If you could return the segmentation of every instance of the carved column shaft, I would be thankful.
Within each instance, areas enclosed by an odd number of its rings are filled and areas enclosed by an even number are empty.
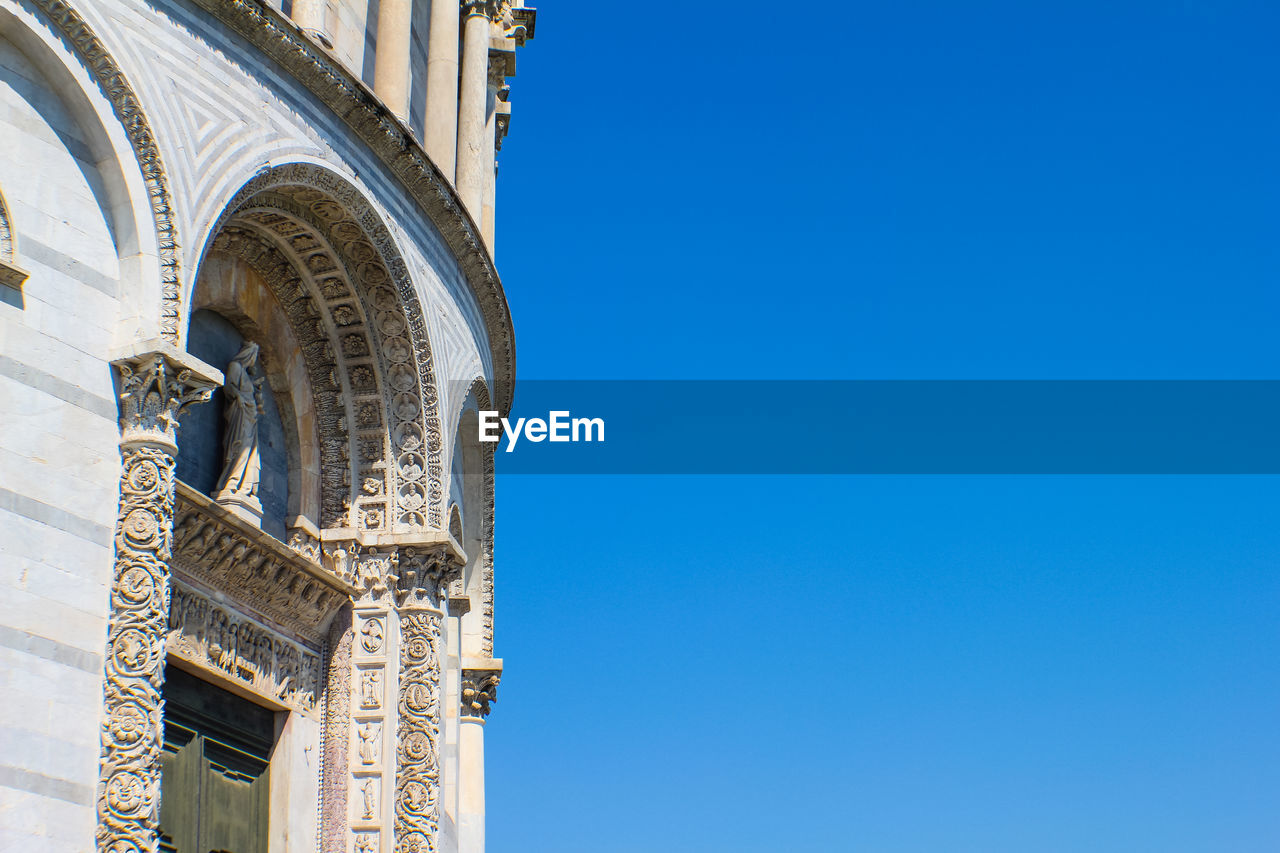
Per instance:
[[[116,555],[111,591],[104,678],[104,708],[98,801],[97,849],[106,853],[153,853],[157,845],[163,722],[162,692],[170,598],[168,562],[172,551],[177,419],[186,406],[208,399],[222,376],[215,370],[157,341],[158,352],[142,347],[114,362],[120,377],[122,475],[115,539]]]
[[[426,550],[408,549],[402,550],[397,592],[400,629],[399,694],[397,741],[395,819],[396,853],[437,853],[441,803],[442,654],[443,601],[447,585],[458,573],[462,565],[451,558],[442,547]]]

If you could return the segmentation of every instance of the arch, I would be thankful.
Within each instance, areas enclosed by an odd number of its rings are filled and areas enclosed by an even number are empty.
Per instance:
[[[141,234],[142,217],[135,217],[134,229],[122,233],[128,238],[120,248],[120,256],[136,253],[140,260],[153,253],[158,257],[159,297],[159,332],[161,337],[176,344],[179,340],[179,323],[181,314],[180,245],[168,180],[154,135],[138,97],[113,57],[93,30],[65,0],[30,0],[53,26],[63,43],[89,73],[110,105],[132,149],[144,188],[142,195],[148,200],[153,234]],[[77,86],[63,91],[79,91]]]
[[[216,223],[199,261],[202,269],[211,250],[238,256],[261,276],[288,317],[304,364],[314,408],[319,454],[319,528],[347,527],[386,532],[444,526],[444,498],[437,385],[425,319],[406,265],[389,229],[361,192],[340,175],[314,163],[289,163],[261,171],[237,192]]]
[[[493,657],[494,641],[494,525],[495,501],[494,444],[479,442],[478,411],[492,409],[489,388],[483,377],[477,377],[471,382],[455,420],[455,453],[461,452],[464,477],[464,494],[461,501],[454,501],[463,505],[461,521],[465,535],[460,541],[468,555],[468,567],[463,574],[464,592],[479,594],[481,642],[475,653],[482,657]],[[469,477],[477,477],[479,487],[474,494],[465,485]],[[473,530],[478,547],[473,554],[471,544]]]

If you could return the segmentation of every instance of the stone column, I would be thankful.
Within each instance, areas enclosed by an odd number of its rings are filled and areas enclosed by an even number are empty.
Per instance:
[[[293,0],[291,15],[292,20],[309,36],[315,39],[326,48],[332,48],[332,39],[327,27],[327,0]]]
[[[461,564],[442,548],[421,549],[400,549],[397,592],[400,632],[399,689],[395,792],[395,853],[428,853],[438,850],[441,798],[441,676],[443,603],[447,583],[458,573]]]
[[[460,10],[457,0],[432,0],[428,44],[424,148],[449,181],[455,181],[459,91],[458,87]]]
[[[459,853],[483,853],[485,846],[484,737],[485,717],[490,713],[490,704],[496,700],[496,693],[502,670],[501,661],[497,660],[469,661],[462,674],[459,745],[460,756],[459,829]]]
[[[489,57],[486,94],[486,119],[481,157],[485,166],[483,173],[483,188],[480,223],[482,233],[492,255],[494,251],[496,176],[496,144],[498,128],[498,109],[500,94],[506,87],[507,57],[505,52],[492,51]]]
[[[410,57],[413,0],[381,0],[378,13],[374,79],[374,90],[390,110],[404,122],[408,122],[411,78]]]
[[[106,645],[100,772],[98,788],[96,846],[103,853],[131,853],[157,850],[163,732],[162,695],[170,601],[169,561],[172,551],[177,419],[186,407],[208,399],[223,378],[220,372],[161,341],[149,341],[121,352],[113,362],[119,376],[122,473],[115,539],[116,559],[112,583]]]
[[[478,225],[482,220],[485,189],[485,169],[492,170],[492,156],[486,161],[485,131],[487,122],[488,64],[491,3],[486,0],[464,0],[463,50],[459,108],[456,177],[456,188],[466,208]]]

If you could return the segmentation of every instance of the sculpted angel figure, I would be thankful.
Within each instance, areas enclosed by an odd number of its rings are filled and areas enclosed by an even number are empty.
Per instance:
[[[238,498],[256,507],[261,464],[259,448],[259,419],[263,411],[260,387],[263,379],[254,380],[249,372],[258,361],[259,345],[248,341],[227,366],[223,390],[226,398],[225,416],[226,426],[223,469],[217,488],[217,499]]]

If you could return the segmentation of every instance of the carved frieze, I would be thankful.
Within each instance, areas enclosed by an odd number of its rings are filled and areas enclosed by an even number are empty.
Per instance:
[[[220,590],[247,609],[296,634],[318,649],[331,617],[349,599],[350,587],[321,567],[183,483],[178,485],[173,564],[177,571],[209,588]]]
[[[175,581],[173,585],[167,645],[169,652],[191,663],[216,670],[257,694],[308,713],[315,709],[320,692],[320,656],[315,652],[257,624],[239,612],[212,601],[201,592]]]

